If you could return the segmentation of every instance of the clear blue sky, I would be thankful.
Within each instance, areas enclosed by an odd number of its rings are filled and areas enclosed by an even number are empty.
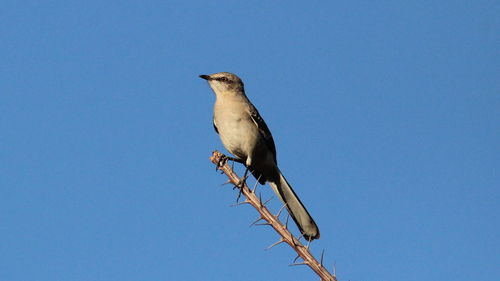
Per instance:
[[[251,280],[318,280],[307,267],[289,267],[294,253],[283,244],[268,251],[263,250],[279,238],[269,227],[247,227],[257,216],[251,207],[230,208],[237,194],[229,186],[220,186],[227,178],[217,173],[208,159],[213,149],[223,149],[211,123],[214,94],[198,75],[226,71],[238,74],[245,82],[247,92],[274,134],[280,167],[320,226],[322,237],[311,246],[317,256],[325,248],[325,263],[330,267],[335,263],[340,281],[500,280],[500,81],[500,6],[498,1],[140,1],[2,1],[0,17],[0,281],[6,281]],[[263,198],[273,196],[268,186],[260,188]],[[279,209],[275,198],[270,208]]]

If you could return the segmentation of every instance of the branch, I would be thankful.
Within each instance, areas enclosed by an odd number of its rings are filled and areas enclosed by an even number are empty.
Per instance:
[[[303,263],[295,263],[291,265],[307,265],[320,277],[322,281],[337,281],[336,277],[330,274],[322,264],[316,260],[307,247],[302,244],[287,228],[287,226],[281,223],[279,219],[279,214],[281,210],[277,215],[273,215],[257,197],[254,191],[250,190],[246,184],[241,188],[238,187],[246,199],[241,203],[247,203],[253,206],[260,214],[260,218],[254,224],[261,220],[263,220],[262,224],[268,224],[282,237],[279,241],[268,247],[268,249],[278,244],[286,243],[295,250],[298,255],[295,260],[299,257],[303,259]],[[228,177],[230,182],[236,186],[240,183],[241,179],[234,172],[227,162],[227,156],[215,150],[210,158],[211,162],[217,165],[217,169],[221,170]]]

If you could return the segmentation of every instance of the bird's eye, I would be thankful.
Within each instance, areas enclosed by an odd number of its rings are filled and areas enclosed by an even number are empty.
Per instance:
[[[219,80],[223,82],[227,82],[228,80],[228,78],[226,77],[220,77]]]

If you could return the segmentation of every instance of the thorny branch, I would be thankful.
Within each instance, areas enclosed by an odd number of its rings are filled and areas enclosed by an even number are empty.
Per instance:
[[[245,196],[245,200],[240,203],[246,203],[251,205],[260,213],[260,217],[254,224],[262,219],[264,223],[269,225],[282,237],[279,241],[268,247],[268,249],[278,244],[286,243],[295,250],[298,255],[296,259],[300,257],[304,262],[291,264],[294,265],[307,265],[320,277],[322,281],[337,281],[336,277],[328,272],[326,268],[321,264],[323,263],[316,260],[307,247],[302,244],[287,228],[286,225],[282,224],[279,219],[279,214],[281,211],[276,215],[274,215],[270,212],[256,195],[254,191],[250,190],[246,184],[240,188],[241,179],[237,176],[226,160],[226,156],[218,151],[214,151],[210,158],[211,162],[217,165],[217,169],[221,170],[228,177],[230,182],[239,188],[241,193]]]

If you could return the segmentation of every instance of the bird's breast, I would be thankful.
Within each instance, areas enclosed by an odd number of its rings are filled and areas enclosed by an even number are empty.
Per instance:
[[[251,119],[249,114],[245,111],[245,107],[240,105],[218,105],[216,102],[214,109],[214,119],[222,142],[225,148],[231,153],[239,158],[246,159],[248,155],[250,155],[260,137],[257,128]]]

